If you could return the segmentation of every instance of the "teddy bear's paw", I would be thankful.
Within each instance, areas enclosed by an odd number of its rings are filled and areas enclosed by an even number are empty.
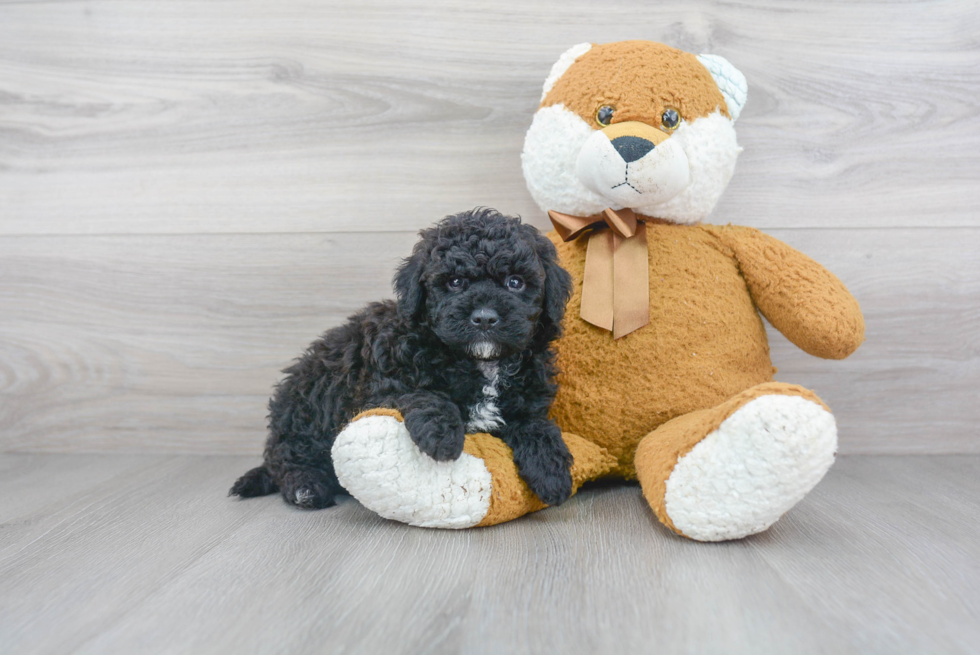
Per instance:
[[[443,528],[466,528],[478,525],[489,512],[492,476],[482,460],[464,452],[454,461],[436,461],[418,449],[403,422],[394,416],[374,415],[359,418],[349,424],[337,437],[332,448],[332,456],[336,474],[343,487],[364,506],[382,517],[420,527]]]
[[[834,416],[821,405],[801,397],[785,395],[765,395],[748,402],[732,414],[678,461],[666,483],[665,509],[676,529],[685,536],[702,541],[717,541],[741,538],[765,530],[805,496],[821,479],[834,461],[837,444],[837,432]]]

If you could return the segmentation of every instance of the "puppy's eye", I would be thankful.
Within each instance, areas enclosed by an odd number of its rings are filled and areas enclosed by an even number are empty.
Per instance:
[[[667,108],[663,113],[661,119],[663,127],[668,130],[673,130],[677,128],[680,122],[680,117],[677,111],[671,108]]]
[[[459,277],[452,277],[447,283],[448,288],[453,291],[457,291],[461,290],[465,287],[466,283],[465,278]]]
[[[519,291],[523,289],[525,285],[524,279],[516,275],[512,275],[507,278],[505,282],[507,288],[514,291]]]
[[[611,122],[615,111],[614,107],[607,105],[603,105],[598,108],[595,118],[598,124],[604,127],[608,126]]]

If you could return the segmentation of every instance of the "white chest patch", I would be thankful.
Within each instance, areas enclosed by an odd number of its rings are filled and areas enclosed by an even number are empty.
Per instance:
[[[482,391],[482,397],[477,403],[470,407],[470,417],[466,427],[468,433],[479,432],[490,432],[504,425],[497,402],[499,394],[498,386],[500,373],[498,363],[494,361],[480,361],[478,366],[486,381]]]

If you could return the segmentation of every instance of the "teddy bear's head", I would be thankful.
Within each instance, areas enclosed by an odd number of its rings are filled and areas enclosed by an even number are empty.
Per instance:
[[[744,76],[726,60],[716,55],[695,55],[648,41],[626,41],[602,45],[582,44],[572,47],[557,60],[544,84],[541,103],[525,139],[521,162],[528,188],[540,208],[578,216],[591,216],[610,209],[631,209],[640,214],[681,223],[694,223],[704,219],[714,206],[731,177],[739,151],[733,124],[745,103],[747,86]]]

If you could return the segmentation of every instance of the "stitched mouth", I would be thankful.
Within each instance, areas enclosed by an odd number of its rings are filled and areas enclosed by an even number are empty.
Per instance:
[[[642,192],[637,189],[633,185],[626,181],[621,183],[614,186],[610,187],[611,190],[617,189],[622,186],[627,186],[638,194],[642,195]]]
[[[625,177],[624,181],[614,186],[610,187],[611,190],[614,190],[622,186],[627,186],[631,189],[638,194],[642,195],[642,192],[634,186],[629,182],[629,162],[626,163]]]

